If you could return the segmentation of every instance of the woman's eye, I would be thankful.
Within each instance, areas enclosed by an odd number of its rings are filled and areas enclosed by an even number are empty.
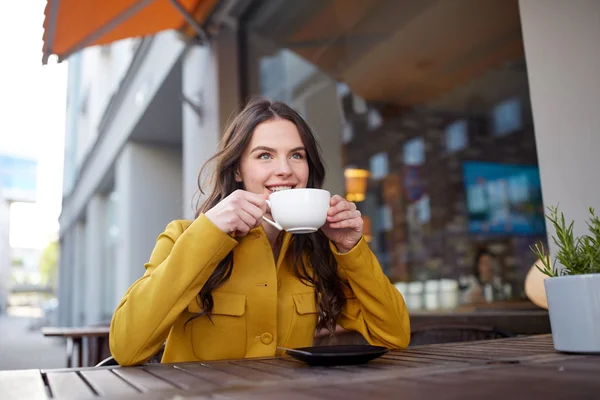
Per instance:
[[[292,156],[292,158],[297,159],[303,159],[303,155],[299,153],[294,153]]]
[[[258,158],[262,160],[267,160],[271,158],[270,154],[268,153],[264,153],[260,155],[259,156]]]

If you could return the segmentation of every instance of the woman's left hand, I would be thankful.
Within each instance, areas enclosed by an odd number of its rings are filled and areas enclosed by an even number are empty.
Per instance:
[[[344,253],[348,252],[356,245],[363,235],[363,221],[360,211],[358,211],[356,206],[353,202],[349,202],[339,195],[334,195],[330,200],[330,207],[327,214],[327,221],[321,229],[330,241],[331,240],[335,245],[340,253]]]

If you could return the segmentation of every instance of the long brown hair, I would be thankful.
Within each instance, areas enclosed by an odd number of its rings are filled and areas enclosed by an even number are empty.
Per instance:
[[[210,185],[211,189],[206,198],[197,208],[196,217],[209,210],[237,189],[243,189],[243,185],[234,179],[242,155],[249,144],[255,129],[260,123],[276,119],[284,119],[293,123],[297,128],[306,150],[309,169],[307,188],[322,188],[325,176],[325,168],[321,155],[320,148],[311,129],[301,116],[289,106],[281,102],[274,102],[261,98],[253,98],[229,125],[222,138],[217,152],[203,167],[198,178],[199,191],[204,194],[202,180],[205,169],[211,164],[215,164]],[[290,245],[293,269],[296,276],[304,282],[315,287],[315,298],[317,302],[319,315],[317,329],[327,328],[332,334],[345,301],[342,286],[342,282],[337,273],[337,263],[330,249],[328,240],[320,230],[312,234],[294,235]],[[233,268],[233,255],[231,251],[218,265],[198,294],[197,299],[203,310],[189,320],[206,314],[210,317],[213,306],[212,291],[224,284],[230,278]]]

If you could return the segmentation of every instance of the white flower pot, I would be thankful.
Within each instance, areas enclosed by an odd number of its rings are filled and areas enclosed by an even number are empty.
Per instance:
[[[557,351],[580,353],[600,353],[600,274],[580,275],[556,277],[544,279],[554,346]]]

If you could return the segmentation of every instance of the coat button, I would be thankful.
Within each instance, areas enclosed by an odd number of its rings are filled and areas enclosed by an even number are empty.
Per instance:
[[[270,344],[273,340],[273,338],[272,334],[268,333],[263,333],[260,337],[261,342],[266,345]]]

